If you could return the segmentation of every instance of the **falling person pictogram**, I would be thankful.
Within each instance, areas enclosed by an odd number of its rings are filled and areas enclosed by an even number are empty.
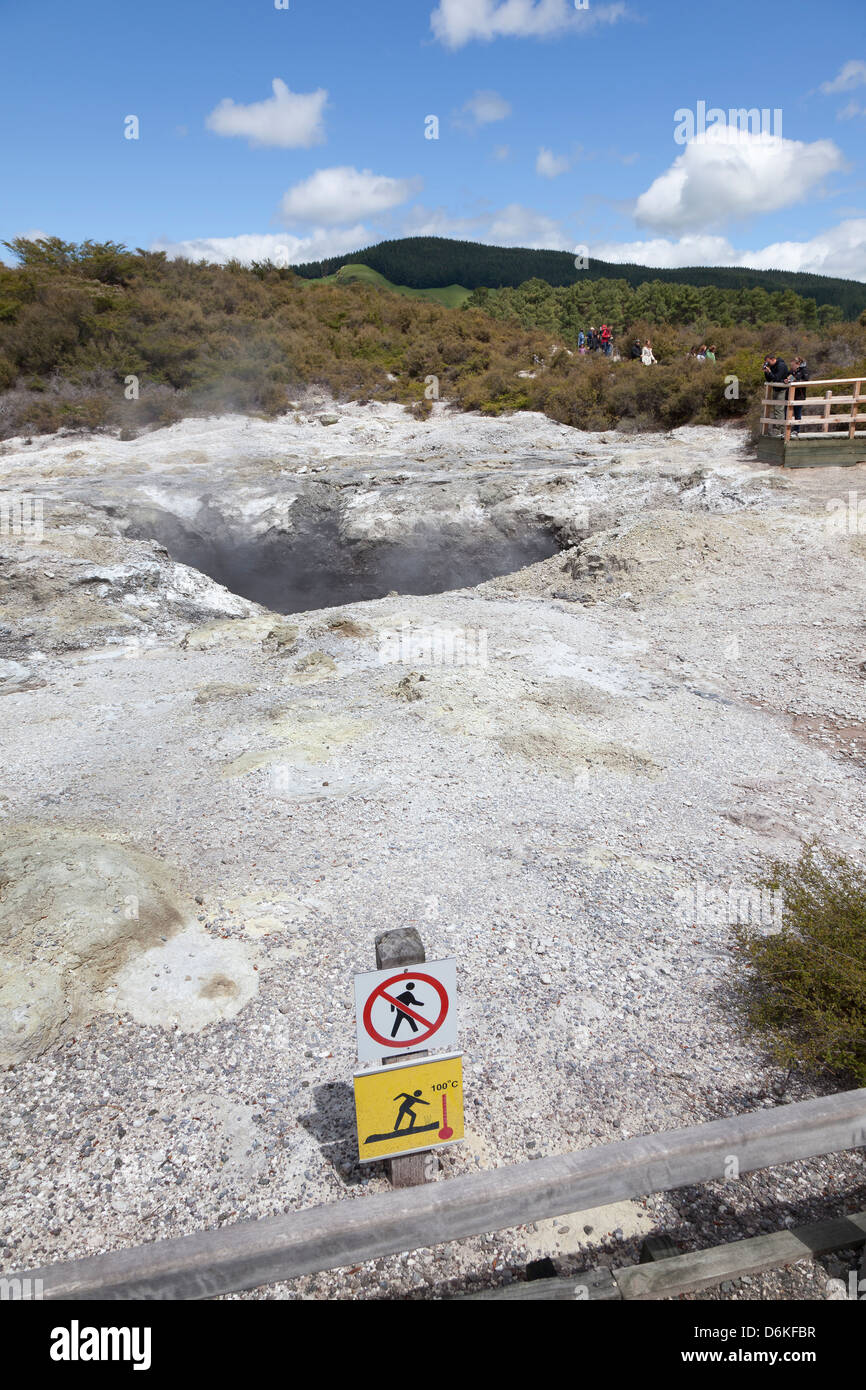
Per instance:
[[[429,1106],[430,1103],[421,1099],[421,1090],[417,1089],[412,1094],[406,1093],[400,1093],[393,1098],[395,1102],[401,1101],[393,1131],[385,1134],[370,1135],[366,1138],[366,1143],[382,1142],[396,1138],[404,1137],[414,1133],[421,1133],[440,1128],[438,1120],[421,1126],[416,1123],[415,1106],[420,1105]],[[409,1123],[404,1129],[399,1128],[405,1115],[409,1117]]]

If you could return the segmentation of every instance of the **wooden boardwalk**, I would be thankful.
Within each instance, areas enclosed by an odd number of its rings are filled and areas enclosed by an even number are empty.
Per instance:
[[[866,378],[849,378],[780,385],[766,384],[760,420],[761,432],[757,444],[757,455],[760,460],[788,467],[847,466],[866,461]],[[801,411],[801,418],[795,418],[795,410]]]

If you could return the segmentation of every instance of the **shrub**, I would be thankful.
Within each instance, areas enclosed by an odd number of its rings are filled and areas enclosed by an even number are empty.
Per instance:
[[[553,288],[537,278],[522,287],[477,294],[476,307],[458,311],[362,283],[316,283],[263,263],[251,269],[167,260],[164,253],[130,252],[114,242],[71,244],[52,237],[31,243],[20,238],[10,245],[23,264],[0,270],[0,436],[79,423],[101,415],[107,423],[139,428],[164,420],[228,409],[272,412],[283,408],[282,387],[296,394],[315,384],[337,395],[413,402],[428,375],[438,375],[442,396],[468,408],[494,413],[522,409],[546,411],[552,418],[590,430],[638,420],[643,429],[746,416],[762,391],[762,355],[774,345],[788,360],[794,350],[806,356],[814,376],[851,375],[866,368],[866,325],[848,321],[817,327],[817,314],[798,316],[770,293],[746,291],[732,299],[705,289],[652,282],[639,293],[620,280]],[[580,327],[605,320],[614,325],[623,352],[634,337],[651,338],[660,366],[567,355]],[[701,340],[719,345],[720,364],[687,362],[688,347]],[[139,376],[143,398],[136,403],[122,401],[124,377]],[[724,374],[740,377],[739,400],[723,397]],[[103,398],[105,410],[83,401]],[[535,378],[516,374],[535,369]]]
[[[800,1067],[810,1072],[829,1071],[852,1079],[859,1086],[866,1086],[866,872],[842,856],[811,843],[795,865],[774,862],[762,886],[782,894],[782,929],[769,935],[741,926],[734,929],[736,939],[751,972],[741,985],[748,1030],[767,1038],[774,1058],[787,1068]]]

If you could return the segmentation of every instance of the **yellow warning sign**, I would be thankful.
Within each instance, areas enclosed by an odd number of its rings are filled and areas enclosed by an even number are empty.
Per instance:
[[[421,1151],[461,1140],[464,1132],[462,1054],[452,1054],[412,1062],[408,1061],[354,1073],[354,1086],[360,1160],[364,1162]]]

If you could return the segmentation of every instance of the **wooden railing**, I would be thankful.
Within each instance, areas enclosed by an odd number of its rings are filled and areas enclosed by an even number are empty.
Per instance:
[[[250,1221],[24,1272],[13,1278],[41,1282],[46,1300],[204,1299],[394,1254],[708,1181],[727,1179],[758,1169],[866,1145],[866,1088],[735,1116],[671,1132],[659,1133],[483,1172]]]
[[[865,378],[851,378],[790,383],[766,383],[761,418],[761,435],[783,437],[788,444],[792,437],[803,439],[853,439],[866,434],[866,411],[858,415],[858,406],[866,407]],[[795,410],[799,411],[801,418],[795,418]],[[851,388],[843,393],[841,388]]]

